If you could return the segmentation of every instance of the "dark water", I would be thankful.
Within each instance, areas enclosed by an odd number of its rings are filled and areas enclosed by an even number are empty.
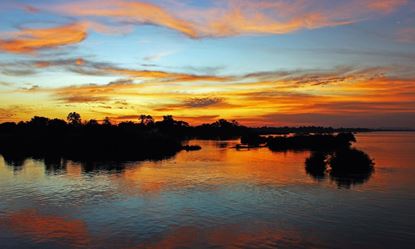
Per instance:
[[[265,148],[241,151],[230,148],[235,142],[191,141],[204,147],[201,151],[179,153],[176,157],[160,162],[105,163],[47,162],[32,159],[8,164],[0,156],[0,248],[214,248],[415,248],[415,133],[370,133],[357,135],[358,142],[355,146],[367,152],[376,161],[375,172],[364,181],[339,181],[328,176],[319,180],[305,173],[304,162],[309,152],[274,153]]]

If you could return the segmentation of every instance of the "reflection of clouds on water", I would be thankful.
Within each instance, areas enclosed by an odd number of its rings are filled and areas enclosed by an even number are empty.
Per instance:
[[[0,228],[7,229],[18,235],[21,238],[27,239],[41,248],[126,248],[130,249],[147,248],[205,248],[209,247],[232,248],[273,248],[280,247],[299,248],[318,247],[325,246],[318,238],[309,233],[303,231],[292,229],[283,229],[275,225],[262,223],[219,224],[211,226],[182,225],[174,225],[167,227],[163,232],[149,237],[141,241],[137,241],[133,239],[127,240],[120,240],[112,237],[105,233],[96,234],[91,232],[91,229],[84,220],[61,216],[45,214],[35,209],[25,209],[9,213],[0,219]]]
[[[134,162],[106,161],[73,161],[55,157],[47,157],[40,159],[31,159],[44,164],[45,175],[64,175],[74,171],[74,167],[78,167],[81,174],[92,176],[99,174],[121,176],[122,180],[111,179],[123,185],[128,185],[137,190],[142,194],[159,193],[169,189],[176,189],[181,187],[220,185],[224,182],[253,181],[259,184],[274,184],[279,185],[284,182],[288,182],[302,172],[282,165],[296,164],[297,159],[304,158],[306,151],[286,151],[277,153],[272,151],[257,149],[250,151],[237,151],[229,147],[235,141],[204,141],[204,150],[180,153],[165,161],[138,161]],[[374,169],[370,167],[365,170],[356,172],[350,171],[348,166],[337,170],[327,168],[327,152],[314,152],[306,160],[306,173],[321,182],[329,179],[341,187],[349,188],[354,185],[362,184],[369,180]],[[3,157],[7,166],[12,168],[15,173],[21,171],[30,160],[24,158],[7,155]],[[341,159],[347,163],[353,164],[353,162]],[[157,170],[158,165],[162,167]],[[189,171],[194,172],[189,175]]]
[[[68,244],[73,247],[86,247],[90,242],[90,235],[88,234],[87,227],[84,221],[77,219],[70,219],[48,214],[43,214],[34,209],[28,209],[26,210],[22,210],[10,213],[0,219],[0,220],[4,227],[22,236],[37,242],[38,243],[56,242],[67,246]]]
[[[178,153],[174,158],[157,162],[145,161],[122,163],[117,166],[122,171],[110,170],[115,162],[86,162],[52,159],[23,159],[18,173],[0,157],[0,248],[132,248],[207,248],[334,248],[351,248],[358,244],[366,248],[377,248],[388,247],[413,241],[406,218],[413,208],[408,201],[413,195],[413,168],[408,166],[415,160],[408,160],[403,164],[393,160],[397,154],[365,150],[376,159],[376,174],[349,175],[331,171],[306,171],[319,179],[318,184],[304,171],[304,161],[310,152],[272,152],[267,149],[239,151],[232,149],[233,140],[228,142],[228,148],[218,148],[215,141],[197,142],[204,148],[200,151]],[[37,229],[18,221],[23,219],[33,220],[42,228]],[[339,190],[338,186],[343,188],[361,184],[370,179],[369,183],[350,191]],[[382,236],[390,232],[390,223],[399,228],[390,236]],[[400,151],[399,144],[384,144],[392,150]],[[60,227],[64,227],[60,235],[52,239],[46,235],[56,234]],[[369,226],[372,236],[360,232]],[[382,157],[391,157],[385,161]]]
[[[210,227],[183,226],[173,227],[163,236],[158,236],[150,239],[146,242],[129,249],[148,248],[159,249],[170,248],[299,248],[319,247],[323,246],[319,239],[309,234],[306,234],[296,230],[285,230],[273,226],[261,224],[233,224]]]
[[[181,152],[169,159],[161,161],[112,162],[80,161],[44,159],[40,160],[26,159],[23,168],[29,169],[34,162],[40,166],[44,164],[43,168],[37,167],[37,169],[44,169],[44,174],[52,176],[61,174],[63,180],[83,181],[85,177],[99,176],[100,179],[108,180],[112,187],[121,193],[131,196],[147,196],[153,194],[157,195],[168,192],[197,190],[214,189],[233,184],[246,184],[258,186],[268,186],[272,188],[284,185],[288,185],[307,179],[304,175],[301,165],[307,153],[303,152],[284,152],[278,153],[265,149],[258,149],[247,151],[238,151],[231,148],[239,141],[203,141],[199,140],[194,142],[204,147],[201,151]],[[223,149],[216,146],[221,143],[225,143],[229,146]],[[13,167],[6,162],[6,169]],[[22,181],[28,176],[22,175]]]

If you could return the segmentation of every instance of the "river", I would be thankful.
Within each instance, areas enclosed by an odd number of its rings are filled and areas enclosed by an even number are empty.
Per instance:
[[[201,151],[179,152],[175,157],[161,161],[127,162],[75,162],[66,160],[54,161],[28,159],[21,161],[7,161],[0,155],[0,248],[189,248],[415,248],[415,133],[405,132],[374,132],[357,134],[357,142],[354,146],[366,152],[375,162],[375,171],[364,178],[348,179],[335,179],[328,175],[316,178],[306,172],[304,162],[311,152],[272,152],[266,148],[239,150],[232,148],[238,141],[210,141],[194,140],[189,143],[203,146]]]

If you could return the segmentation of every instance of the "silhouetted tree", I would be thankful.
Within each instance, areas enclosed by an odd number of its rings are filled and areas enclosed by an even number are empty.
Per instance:
[[[139,116],[140,123],[128,122],[123,122],[117,125],[112,125],[108,117],[104,118],[103,125],[99,125],[97,121],[93,119],[81,124],[81,116],[75,112],[70,112],[67,117],[70,126],[64,120],[47,118],[37,116],[26,122],[0,124],[0,153],[10,155],[16,155],[23,158],[48,156],[54,160],[61,158],[91,157],[100,158],[119,158],[123,160],[148,159],[164,158],[170,156],[183,149],[190,150],[201,149],[197,146],[182,146],[182,142],[190,138],[229,139],[244,136],[241,142],[256,145],[266,143],[271,150],[283,150],[292,149],[311,150],[332,153],[341,149],[349,148],[351,142],[356,141],[352,133],[346,134],[330,135],[326,134],[312,135],[303,135],[280,137],[265,137],[259,136],[257,130],[240,125],[238,122],[221,119],[213,123],[200,125],[195,127],[190,126],[187,122],[174,119],[171,115],[164,116],[162,121],[155,122],[150,115],[143,115]],[[338,153],[334,155],[338,158],[331,161],[333,165],[340,165],[334,161],[340,158],[347,158],[360,157],[355,153],[343,155]],[[321,157],[315,157],[309,160],[309,164],[322,162]],[[342,167],[332,166],[333,174],[340,172]],[[365,161],[364,157],[360,156],[361,161]]]
[[[172,124],[174,123],[174,119],[172,115],[167,115],[163,116],[163,118],[162,123],[167,124]]]
[[[356,139],[353,133],[349,132],[343,132],[338,134],[337,133],[336,138],[340,141],[341,141],[345,142],[343,143],[348,145],[348,147],[354,142],[356,142]]]
[[[249,146],[255,147],[260,145],[264,143],[266,143],[266,138],[255,133],[250,132],[250,133],[245,134],[241,136],[241,144],[245,144]]]
[[[49,120],[48,125],[49,128],[57,130],[55,129],[64,129],[67,125],[67,124],[64,120],[58,119],[54,118],[56,119],[53,119]]]
[[[218,139],[231,139],[243,136],[244,135],[254,135],[253,129],[248,128],[238,124],[235,120],[230,122],[224,119],[221,119],[217,121],[210,124],[204,124],[194,127],[194,131],[197,137],[201,138]],[[246,136],[244,139],[244,142],[247,142]]]
[[[89,120],[86,124],[88,126],[98,126],[99,124],[97,120],[93,119]]]
[[[188,123],[184,121],[175,121],[174,124],[179,127],[189,127],[189,123]]]
[[[362,151],[357,149],[352,148],[350,149],[345,149],[336,151],[332,157],[330,158],[329,163],[332,169],[332,173],[335,172],[340,172],[357,173],[366,172],[372,170],[374,164],[373,160],[369,156],[369,155]]]
[[[297,134],[293,136],[275,137],[269,137],[267,143],[268,147],[272,150],[303,150],[326,151],[332,151],[340,149],[346,149],[350,147],[352,142],[356,141],[354,135],[351,133],[341,133],[337,135],[325,134],[307,135],[303,135]]]
[[[16,129],[17,125],[16,123],[12,122],[4,122],[6,123],[1,123],[0,125],[0,129],[1,131],[9,133],[14,131]]]
[[[49,119],[45,117],[34,116],[30,121],[31,122],[29,122],[32,127],[46,127],[48,125]]]
[[[276,134],[287,134],[291,133],[306,134],[330,134],[338,132],[366,132],[373,131],[373,130],[365,128],[336,128],[328,127],[312,126],[290,127],[287,126],[283,127],[269,127],[265,126],[263,127],[257,128],[253,128],[253,130],[259,134],[263,135]]]
[[[105,117],[103,121],[103,125],[107,126],[111,126],[112,125],[111,121],[109,117]]]
[[[361,184],[367,181],[371,176],[374,170],[374,163],[365,152],[352,148],[343,147],[335,151],[327,151],[325,152],[321,151],[313,152],[310,157],[306,159],[305,164],[306,173],[319,180],[324,178],[328,175],[339,187],[344,187],[349,188],[353,185],[357,184]],[[326,170],[328,166],[330,170]]]
[[[239,126],[238,122],[234,120],[233,120],[230,122],[224,119],[220,119],[214,123],[213,124],[214,127],[225,128],[230,128]]]
[[[72,113],[69,113],[67,117],[68,123],[70,123],[72,125],[80,125],[81,123],[81,118],[80,114],[79,114],[75,112],[70,112]]]
[[[145,115],[143,114],[139,116],[139,120],[141,125],[144,126],[148,126],[153,124],[154,122],[154,120],[152,116],[150,115]]]
[[[132,129],[136,128],[137,125],[135,125],[137,124],[131,121],[125,121],[127,122],[122,122],[118,124],[118,127],[124,129]]]
[[[173,116],[171,115],[165,115],[164,117],[163,115],[163,120],[160,122],[158,122],[161,128],[170,128],[168,129],[175,128],[184,128],[189,127],[189,125],[188,123],[184,121],[180,121],[174,120]]]
[[[325,178],[326,174],[327,164],[326,158],[327,160],[327,153],[321,152],[312,152],[310,156],[311,157],[306,158],[305,165],[306,172],[310,175],[317,179],[321,179]]]

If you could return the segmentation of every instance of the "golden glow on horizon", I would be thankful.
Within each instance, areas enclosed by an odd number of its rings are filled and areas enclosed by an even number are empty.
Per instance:
[[[163,1],[115,0],[75,0],[49,4],[36,2],[24,6],[11,2],[3,5],[22,17],[22,23],[17,26],[9,21],[15,16],[7,16],[0,38],[0,55],[4,61],[0,62],[0,122],[27,120],[36,115],[63,118],[71,111],[79,112],[84,120],[110,117],[113,122],[136,120],[140,114],[150,114],[157,118],[169,114],[194,124],[213,121],[218,118],[235,119],[246,125],[276,125],[297,124],[332,125],[335,119],[355,120],[354,125],[367,114],[378,118],[375,124],[363,123],[363,127],[377,125],[393,116],[399,126],[404,126],[415,114],[415,74],[410,64],[415,58],[411,53],[399,48],[415,41],[411,20],[398,20],[386,35],[389,43],[381,43],[379,34],[365,31],[371,25],[390,21],[392,13],[398,16],[402,10],[415,7],[409,0],[320,1],[316,0],[270,1],[231,0],[198,2]],[[340,26],[365,22],[362,31],[371,36],[367,41],[379,41],[378,51],[362,50],[358,35],[351,35],[350,41],[355,50],[340,46],[329,47],[329,56],[313,70],[294,51],[276,60],[270,58],[295,43],[292,48],[318,55],[320,50],[312,44],[334,34],[343,34],[346,28]],[[318,29],[324,28],[315,41],[294,42],[312,36],[310,31],[300,35],[300,31]],[[381,53],[381,58],[406,59],[401,63],[378,63],[372,57]],[[147,48],[158,57],[140,53],[140,60],[130,51],[139,52]],[[349,59],[343,63],[331,64],[340,54]],[[254,40],[265,47],[260,49],[250,45]],[[147,35],[152,38],[148,46],[143,46]],[[110,35],[118,34],[116,46]],[[395,46],[389,51],[382,51],[390,44]],[[128,50],[128,46],[138,46],[138,50]],[[37,21],[26,20],[26,15]],[[366,57],[359,58],[361,50]],[[232,70],[225,68],[234,63]],[[281,42],[281,47],[271,45]],[[415,126],[414,120],[409,126]]]
[[[207,83],[203,80],[194,84],[190,82],[183,84],[181,80],[166,83],[162,81],[135,83],[131,81],[122,81],[110,83],[106,85],[87,85],[56,88],[36,88],[25,90],[10,91],[9,104],[24,108],[13,116],[5,115],[2,121],[11,120],[26,120],[35,115],[64,118],[67,113],[73,110],[80,112],[84,120],[93,118],[102,119],[107,116],[115,122],[130,120],[138,121],[138,115],[144,113],[159,117],[168,114],[187,120],[194,124],[213,121],[215,119],[222,118],[242,120],[242,124],[259,125],[267,122],[265,117],[276,114],[283,115],[295,115],[312,113],[325,114],[370,113],[375,114],[393,112],[408,113],[413,111],[415,95],[415,85],[406,80],[397,80],[385,77],[371,78],[367,76],[349,75],[349,80],[343,78],[335,83],[332,79],[327,83],[314,84],[316,77],[309,83],[304,83],[304,76],[301,83],[296,83],[291,79],[287,80],[240,82],[223,82],[223,78],[218,78],[219,85]],[[37,101],[44,104],[36,106],[28,104]],[[152,77],[164,77],[165,74],[158,75],[150,73]],[[276,120],[280,125],[284,124],[284,120]],[[9,114],[12,110],[1,110]],[[198,91],[206,94],[194,94]]]

